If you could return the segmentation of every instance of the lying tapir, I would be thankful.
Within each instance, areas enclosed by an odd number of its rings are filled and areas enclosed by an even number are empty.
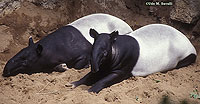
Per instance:
[[[93,29],[90,30],[90,34],[95,40],[93,47],[91,61],[91,70],[88,74],[78,81],[72,83],[72,87],[76,87],[82,84],[88,85],[92,85],[88,92],[99,92],[104,88],[112,85],[119,82],[132,76],[146,76],[153,73],[160,72],[165,72],[170,69],[179,68],[189,65],[195,62],[196,58],[196,50],[187,38],[187,37],[180,32],[174,28],[170,26],[161,24],[152,24],[140,28],[126,35],[118,35],[117,31],[113,32],[110,34],[103,33],[99,34]]]
[[[48,35],[36,43],[33,42],[32,38],[29,39],[29,45],[25,48],[23,49],[13,57],[9,60],[5,66],[3,73],[3,76],[7,77],[10,76],[15,75],[19,73],[29,73],[27,74],[38,72],[52,72],[55,66],[59,65],[63,63],[65,63],[66,64],[68,68],[72,68],[81,69],[87,67],[89,67],[92,48],[92,45],[94,41],[94,39],[90,37],[89,32],[89,28],[93,28],[101,32],[104,32],[109,33],[115,30],[119,30],[120,34],[125,34],[130,32],[133,31],[129,25],[122,20],[116,17],[106,14],[100,13],[96,13],[98,14],[92,14],[81,18],[65,26],[60,28],[54,32]]]

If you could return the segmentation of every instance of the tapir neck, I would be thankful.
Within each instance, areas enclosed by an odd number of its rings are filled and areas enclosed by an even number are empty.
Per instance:
[[[86,40],[79,30],[78,30],[72,26],[65,26],[61,28],[50,34],[45,38],[41,39],[38,43],[35,44],[40,44],[43,46],[43,50],[42,54],[46,55],[45,56],[45,65],[47,62],[53,65],[55,64],[66,63],[69,68],[82,68],[88,65],[89,64],[90,54],[92,49],[92,45]],[[82,65],[77,64],[79,61],[81,64]],[[45,66],[47,66],[46,64]],[[86,62],[83,62],[84,61]],[[83,65],[84,64],[86,65]]]
[[[45,42],[40,42],[35,45],[40,44],[43,46],[43,50],[42,51],[41,56],[39,56],[39,58],[36,63],[36,65],[40,66],[42,69],[52,69],[56,66],[60,64],[64,63],[65,59],[64,60],[64,56],[62,57],[63,54],[62,54],[60,50],[56,47],[58,45],[53,46],[53,44],[49,44],[48,42],[48,44]]]
[[[111,57],[112,62],[111,60],[112,64],[114,64],[115,63],[119,54],[119,50],[117,46],[115,45],[117,44],[112,44],[112,49],[111,54],[112,52]]]
[[[110,60],[108,62],[107,60],[107,65],[105,66],[110,66],[108,67],[112,70],[121,69],[125,67],[129,67],[128,69],[129,71],[132,70],[130,67],[134,68],[133,67],[136,63],[139,56],[139,45],[135,39],[129,36],[121,35],[123,36],[118,36],[116,40],[112,45],[112,50],[111,55],[108,59]]]
[[[112,48],[109,53],[108,55],[108,59],[107,57],[104,64],[108,64],[106,65],[104,65],[110,68],[112,68],[116,66],[118,64],[119,52],[120,51],[115,43],[113,44],[112,44],[111,48]]]

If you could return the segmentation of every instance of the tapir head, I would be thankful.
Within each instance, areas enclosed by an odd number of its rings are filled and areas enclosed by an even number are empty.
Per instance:
[[[99,68],[102,63],[103,65],[103,63],[110,55],[111,53],[112,55],[112,45],[115,40],[116,36],[118,35],[118,31],[115,31],[110,34],[108,34],[104,33],[100,34],[96,31],[94,29],[90,29],[90,36],[94,38],[95,41],[94,42],[92,49],[91,65],[91,69],[94,74],[95,72],[99,71]]]
[[[39,58],[41,55],[41,51],[42,53],[43,47],[39,44],[34,44],[31,36],[29,39],[29,46],[23,49],[8,61],[5,66],[3,72],[3,76],[6,77],[16,75],[20,73],[24,73],[29,72],[30,69],[34,68],[34,65],[32,64],[36,63],[36,62]]]

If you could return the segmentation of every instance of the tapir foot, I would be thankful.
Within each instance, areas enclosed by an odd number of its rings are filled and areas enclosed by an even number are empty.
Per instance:
[[[108,87],[112,85],[120,82],[124,80],[125,79],[129,78],[130,75],[124,74],[122,73],[124,72],[119,71],[118,72],[112,73],[110,74],[98,81],[93,85],[92,86],[88,91],[89,92],[99,93],[102,89]]]
[[[59,64],[61,65],[57,65],[54,69],[54,71],[59,72],[63,72],[69,69],[66,64]]]
[[[77,87],[78,86],[72,83],[68,83],[64,85],[67,87],[71,87],[71,89],[73,89]]]
[[[88,91],[89,92],[97,93],[101,91],[104,87],[102,85],[96,84],[92,86]]]
[[[64,85],[67,87],[77,88],[75,87],[78,87],[80,85],[85,85],[90,86],[96,82],[96,80],[98,80],[96,77],[100,75],[96,74],[95,74],[91,72],[89,72],[89,73],[79,80],[71,83],[69,84]]]
[[[76,81],[74,82],[65,84],[66,87],[71,87],[73,89],[77,87],[79,87],[77,86],[84,84],[80,81]]]

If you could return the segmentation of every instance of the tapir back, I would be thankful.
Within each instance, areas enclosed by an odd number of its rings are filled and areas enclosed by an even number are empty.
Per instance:
[[[179,61],[191,54],[195,54],[196,56],[196,51],[194,47],[185,35],[180,32],[174,28],[170,26],[162,24],[150,24],[152,25],[148,25],[136,30],[128,35],[132,36],[133,37],[138,41],[140,49],[140,54],[137,63],[133,69],[131,73],[135,76],[144,76],[157,72],[164,71],[175,68]]]
[[[96,30],[100,33],[110,33],[117,30],[118,32],[119,30],[119,34],[125,34],[129,33],[133,31],[132,29],[127,23],[120,19],[114,16],[108,14],[98,13],[96,14],[94,14],[83,17],[69,24],[70,25],[78,29],[87,40],[92,44],[93,44],[94,40],[89,34],[89,29],[91,28]]]

